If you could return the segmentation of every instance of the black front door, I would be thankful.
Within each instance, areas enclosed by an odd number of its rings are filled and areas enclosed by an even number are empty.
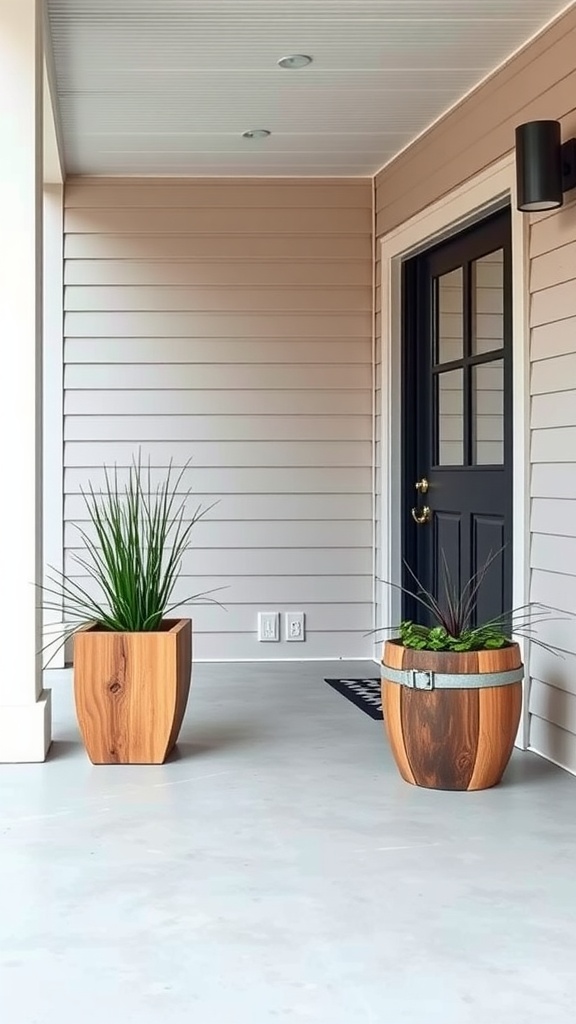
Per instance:
[[[405,560],[425,586],[442,599],[444,559],[454,580],[462,584],[495,554],[479,595],[476,622],[500,615],[511,608],[512,592],[512,345],[511,217],[508,209],[404,264],[403,413],[403,552]],[[415,602],[406,597],[403,615],[413,619],[417,614]],[[415,589],[409,573],[405,570],[404,585]]]

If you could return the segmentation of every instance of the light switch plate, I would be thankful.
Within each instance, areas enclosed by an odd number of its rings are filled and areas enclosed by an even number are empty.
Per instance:
[[[278,642],[280,638],[280,622],[279,624],[280,617],[278,612],[258,612],[258,642]]]

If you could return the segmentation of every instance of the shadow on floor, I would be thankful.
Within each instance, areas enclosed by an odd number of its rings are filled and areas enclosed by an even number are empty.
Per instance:
[[[201,727],[194,730],[194,735],[185,734],[165,763],[171,763],[179,761],[200,758],[218,751],[248,747],[257,747],[267,738],[262,731],[256,731],[253,723],[248,723],[244,726],[236,723],[227,727],[219,723],[212,726]],[[84,751],[84,746],[80,736],[77,740],[60,739],[53,740],[46,759],[49,762],[77,757],[79,751]]]
[[[74,741],[68,740],[53,740],[50,747],[46,760],[49,762],[56,760],[69,758],[77,756],[79,749],[84,749],[81,740]]]
[[[226,726],[219,723],[213,726],[201,727],[195,730],[193,735],[188,734],[185,738],[180,739],[175,749],[168,759],[166,763],[170,763],[174,761],[193,758],[195,759],[219,751],[247,747],[256,747],[269,738],[261,731],[256,731],[253,724],[249,723],[244,726],[237,724]]]
[[[558,783],[558,769],[552,764],[531,751],[516,751],[505,773],[499,788],[512,788],[523,785],[541,782],[548,780],[552,783]]]

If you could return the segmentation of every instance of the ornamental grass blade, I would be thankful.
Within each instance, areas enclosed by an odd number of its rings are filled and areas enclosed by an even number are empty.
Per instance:
[[[457,587],[452,579],[444,548],[441,552],[442,562],[442,570],[445,596],[447,605],[446,618],[446,629],[449,635],[456,638],[462,633],[462,625],[460,619],[460,601]]]
[[[192,495],[191,487],[182,491],[184,477],[191,464],[190,459],[174,474],[172,461],[157,485],[153,486],[150,458],[145,466],[140,450],[132,461],[125,483],[121,485],[117,467],[112,470],[105,466],[103,489],[97,493],[91,483],[82,492],[89,526],[76,525],[83,549],[72,556],[81,575],[75,576],[54,570],[42,589],[46,596],[44,607],[62,613],[67,621],[73,620],[78,625],[93,621],[110,630],[135,632],[155,630],[168,612],[200,600],[222,606],[208,595],[214,591],[196,594],[177,602],[173,601],[175,589],[182,571],[183,558],[192,545],[194,527],[215,505],[197,506],[188,519],[188,509]],[[95,597],[87,588],[89,582],[94,589]]]
[[[404,564],[408,572],[416,583],[419,589],[417,594],[404,587],[399,588],[405,593],[413,597],[430,610],[440,624],[446,628],[446,617],[438,601],[431,592],[427,590],[407,561],[404,560]]]
[[[478,598],[480,590],[486,578],[488,571],[497,558],[504,553],[505,547],[502,547],[494,553],[490,552],[486,560],[477,572],[472,575],[463,588],[462,593],[462,603],[463,607],[462,616],[464,624],[464,628],[467,628],[472,618],[477,605]]]

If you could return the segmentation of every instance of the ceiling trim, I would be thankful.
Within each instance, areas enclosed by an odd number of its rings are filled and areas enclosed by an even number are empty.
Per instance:
[[[66,179],[65,169],[63,135],[61,124],[51,31],[47,9],[45,4],[43,14],[43,46],[44,60],[43,107],[44,129],[44,171],[45,183],[61,183]]]

